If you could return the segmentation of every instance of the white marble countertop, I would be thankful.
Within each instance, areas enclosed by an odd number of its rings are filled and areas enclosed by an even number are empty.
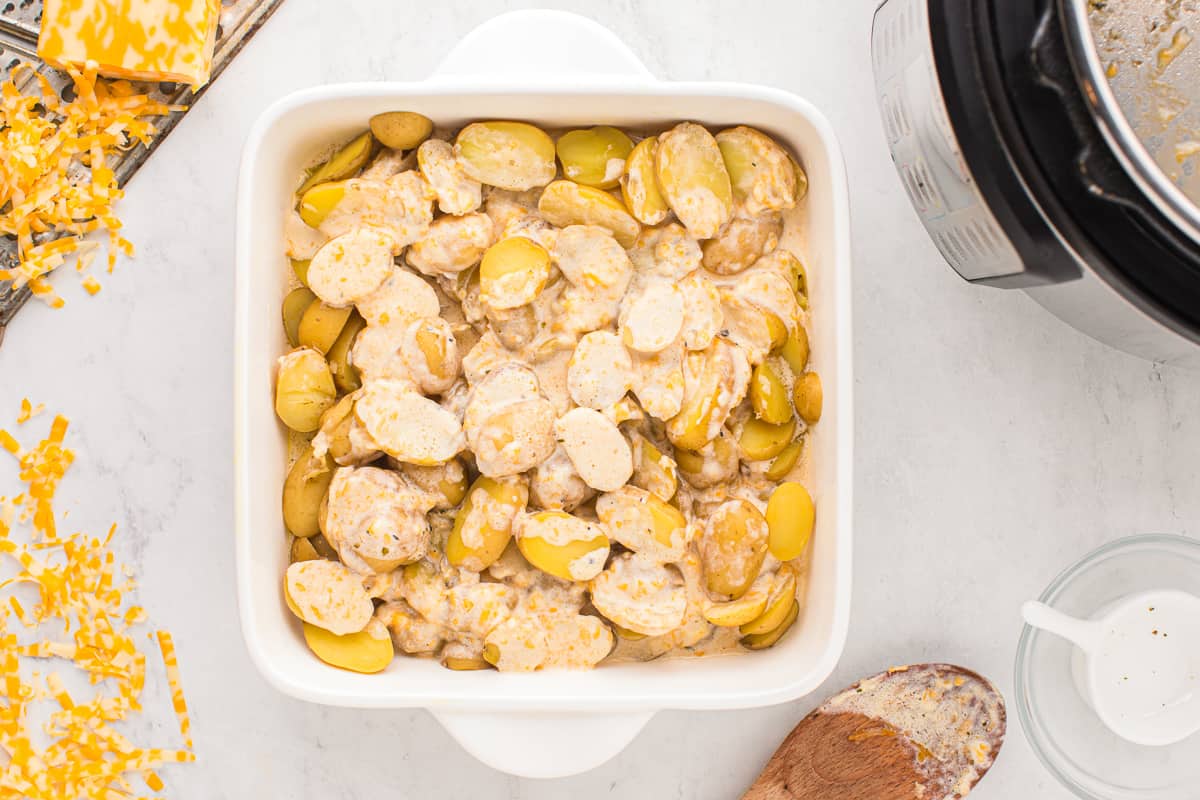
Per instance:
[[[952,273],[925,236],[892,169],[875,109],[867,37],[876,0],[755,1],[678,0],[545,3],[588,14],[614,30],[663,79],[732,79],[778,86],[808,98],[830,116],[846,151],[854,212],[857,421],[855,590],[852,623],[844,658],[820,694],[782,707],[739,713],[660,713],[625,753],[593,773],[557,782],[523,781],[494,772],[469,758],[424,711],[369,712],[316,707],[278,695],[256,673],[243,646],[236,613],[232,535],[232,291],[235,176],[240,150],[251,122],[268,102],[295,88],[342,80],[420,80],[459,37],[488,16],[525,3],[490,0],[447,2],[289,0],[134,180],[121,210],[138,257],[121,262],[96,299],[85,298],[71,275],[60,281],[69,306],[58,313],[33,302],[11,326],[0,354],[0,421],[10,421],[25,395],[71,417],[78,462],[63,492],[75,524],[96,530],[121,521],[120,550],[142,573],[142,601],[178,641],[201,763],[164,771],[170,797],[185,800],[260,798],[480,797],[545,798],[733,798],[747,786],[787,731],[825,694],[891,664],[942,659],[973,667],[1011,693],[1019,602],[1039,592],[1061,567],[1106,540],[1138,531],[1196,532],[1195,452],[1200,451],[1200,376],[1157,367],[1103,347],[1057,321],[1021,293],[969,287]],[[973,798],[1067,798],[1029,750],[1014,714],[1000,762]],[[168,712],[142,724],[167,736],[174,724]]]

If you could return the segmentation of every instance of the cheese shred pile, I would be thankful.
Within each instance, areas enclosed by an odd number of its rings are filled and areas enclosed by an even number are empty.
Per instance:
[[[14,288],[28,285],[32,292],[56,308],[64,305],[45,277],[72,255],[80,272],[85,271],[96,253],[81,237],[102,229],[108,234],[108,269],[111,273],[119,252],[132,255],[132,244],[120,235],[122,224],[113,211],[114,203],[123,196],[112,167],[114,156],[140,143],[148,145],[156,130],[147,117],[160,116],[179,108],[154,101],[128,81],[99,79],[95,71],[66,68],[74,84],[74,99],[63,101],[44,76],[21,64],[0,87],[0,190],[0,233],[16,239],[18,264],[14,269],[0,269],[0,280],[12,280]],[[84,288],[92,295],[99,291],[99,282],[90,275],[84,278]],[[23,83],[35,88],[22,92]]]
[[[116,564],[110,545],[116,525],[103,538],[77,533],[65,536],[59,533],[53,496],[75,456],[64,444],[69,421],[57,415],[46,439],[25,450],[11,433],[0,428],[0,448],[18,459],[22,493],[0,500],[0,559],[9,578],[0,587],[0,798],[24,797],[33,800],[113,800],[146,796],[165,786],[155,770],[166,764],[194,761],[189,723],[172,637],[165,631],[139,636],[135,629],[147,619],[144,610],[125,598],[135,587],[126,570]],[[184,747],[177,749],[139,746],[117,730],[139,710],[147,673],[147,655],[139,646],[139,639],[157,643]],[[33,586],[37,600],[26,608],[17,595]],[[76,685],[90,685],[89,691],[71,693],[63,676],[69,674]],[[39,411],[26,400],[21,410],[22,420]]]

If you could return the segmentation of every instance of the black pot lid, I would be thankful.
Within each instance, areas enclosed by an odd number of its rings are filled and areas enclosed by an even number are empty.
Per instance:
[[[1080,85],[1101,132],[1124,169],[1158,211],[1195,242],[1200,244],[1200,40],[1200,9],[1182,0],[1058,0],[1065,41]]]

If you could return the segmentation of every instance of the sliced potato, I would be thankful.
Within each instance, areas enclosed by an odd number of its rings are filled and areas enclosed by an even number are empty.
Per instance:
[[[768,327],[770,339],[770,343],[769,347],[771,352],[779,350],[785,345],[790,335],[788,327],[777,315],[768,311],[764,311]]]
[[[325,303],[340,308],[359,302],[379,289],[395,270],[392,252],[395,241],[390,234],[380,229],[365,227],[337,236],[326,243],[314,255],[307,274],[309,288]]]
[[[309,539],[304,537],[294,537],[289,552],[289,563],[295,563],[305,561],[321,559],[320,554],[316,551]]]
[[[775,458],[791,443],[795,430],[795,421],[790,416],[786,422],[778,425],[773,425],[761,419],[749,419],[744,425],[738,442],[743,455],[748,461],[763,461]]]
[[[358,371],[350,362],[350,356],[355,340],[366,324],[361,316],[356,312],[351,314],[341,332],[326,353],[335,384],[339,391],[347,394],[358,390],[362,384]]]
[[[807,332],[802,325],[798,325],[785,342],[779,353],[791,369],[794,376],[802,375],[806,370],[809,358],[809,341]]]
[[[681,559],[688,543],[687,521],[679,510],[657,496],[643,489],[627,485],[601,496],[596,503],[596,513],[612,539],[645,558],[660,562],[673,562]]]
[[[633,473],[632,455],[628,442],[615,423],[600,412],[593,409],[580,407],[572,409],[558,419],[555,425],[555,436],[571,460],[577,472],[587,485],[599,491],[612,491],[625,485]]]
[[[626,165],[626,161],[633,149],[633,143],[625,133],[611,126],[598,126],[593,128],[568,131],[560,137],[556,146],[558,156],[563,168],[563,173],[568,179],[578,183],[603,189],[611,189],[617,186]]]
[[[593,579],[603,568],[610,552],[609,539],[601,527],[563,511],[542,511],[518,516],[513,527],[518,548],[529,563],[546,573],[566,581],[580,581]]]
[[[513,521],[528,503],[528,487],[524,478],[516,477],[497,480],[480,476],[470,488],[462,507],[456,516],[453,528],[447,543],[446,556],[450,564],[479,572],[490,566],[500,557],[511,538]]]
[[[331,158],[315,169],[298,189],[297,194],[302,195],[316,185],[333,181],[338,181],[351,177],[364,167],[371,157],[375,144],[370,131],[362,133],[336,152]]]
[[[697,240],[712,239],[733,216],[733,196],[729,176],[716,141],[704,127],[695,123],[685,122],[659,136],[656,157],[656,173],[662,194],[680,221]]]
[[[333,181],[314,185],[303,192],[298,209],[299,216],[308,225],[313,228],[318,228],[325,219],[344,198],[346,193],[346,185],[344,181]]]
[[[488,669],[492,668],[492,664],[485,660],[482,655],[476,658],[470,658],[450,656],[443,656],[441,662],[442,666],[450,670],[457,671],[474,671]]]
[[[678,415],[668,421],[666,429],[668,437],[677,448],[695,451],[701,449],[719,434],[731,411],[743,398],[748,388],[751,371],[745,353],[739,348],[718,337],[707,350],[688,353],[685,363],[685,391],[684,404]]]
[[[739,631],[744,635],[753,635],[766,633],[779,627],[786,618],[796,598],[796,569],[790,563],[783,563],[773,578],[770,593],[766,607],[761,615],[739,627]]]
[[[781,377],[769,362],[763,362],[754,369],[751,379],[749,393],[755,413],[765,422],[775,425],[783,424],[791,419],[793,411],[786,387]]]
[[[794,207],[797,197],[797,173],[787,152],[771,138],[757,130],[746,126],[739,126],[718,132],[716,139],[731,180],[734,197],[747,214],[752,216],[767,211],[779,211]]]
[[[624,249],[633,246],[641,230],[640,225],[620,201],[604,190],[578,184],[568,180],[559,180],[549,184],[544,190],[538,203],[538,209],[548,222],[561,227],[576,225],[595,225],[609,230]]]
[[[624,553],[614,558],[609,566],[590,582],[590,591],[593,605],[606,618],[624,629],[649,636],[666,635],[683,623],[688,604],[687,590],[678,569],[672,565],[665,565],[632,553]]]
[[[676,449],[675,454],[680,473],[692,487],[699,489],[710,488],[730,479],[737,474],[741,463],[739,449],[731,433],[726,429],[722,429],[718,436],[699,451],[691,451]]]
[[[745,595],[758,576],[768,550],[769,529],[765,516],[747,500],[736,499],[725,502],[716,509],[707,521],[700,543],[700,552],[706,587],[710,593],[736,599]]]
[[[390,664],[394,656],[394,645],[385,627],[381,632],[373,630],[365,630],[345,635],[337,635],[314,625],[304,623],[304,634],[306,642],[312,651],[323,661],[333,666],[351,671],[370,674],[380,672]]]
[[[731,275],[742,272],[751,266],[765,253],[772,251],[777,245],[783,229],[782,218],[777,214],[766,214],[752,218],[736,217],[724,226],[715,237],[702,243],[704,267],[718,274]]]
[[[406,381],[374,380],[367,382],[355,406],[355,413],[372,440],[386,453],[399,461],[420,465],[431,465],[444,463],[465,449],[466,439],[459,418],[433,401],[414,390]]]
[[[470,124],[460,131],[455,141],[455,154],[470,177],[485,184],[513,191],[521,191],[548,184],[553,178],[557,170],[554,142],[544,131],[527,123],[507,121],[490,121]]]
[[[307,273],[312,259],[290,259],[290,260],[293,271],[299,281],[305,286],[307,286]]]
[[[495,309],[506,310],[520,307],[532,302],[543,289],[550,277],[551,267],[549,254],[542,246],[525,237],[513,236],[502,240],[493,245],[483,254],[479,272],[482,302]]]
[[[610,406],[619,401],[632,387],[631,374],[633,370],[632,359],[618,336],[608,331],[594,331],[586,334],[580,339],[574,350],[568,365],[567,387],[572,399],[580,406],[599,410]]]
[[[760,575],[745,594],[734,600],[712,604],[703,611],[704,619],[719,627],[738,627],[751,622],[764,613],[768,606],[773,579],[771,575]]]
[[[363,630],[371,620],[374,607],[360,577],[341,563],[321,559],[294,563],[287,568],[284,580],[284,594],[289,608],[303,621],[340,635]]]
[[[745,636],[741,641],[742,645],[748,649],[753,650],[766,649],[775,645],[791,627],[799,616],[799,605],[798,601],[793,600],[783,621],[775,628],[765,633]]]
[[[335,467],[328,454],[318,458],[310,447],[298,458],[289,471],[284,483],[282,498],[282,515],[286,527],[295,537],[306,538],[320,533],[319,518],[320,506],[326,495]]]
[[[632,484],[655,495],[660,499],[669,502],[674,496],[678,487],[677,466],[675,460],[661,452],[648,438],[634,434],[634,455],[635,471],[631,480]]]
[[[774,557],[782,561],[789,561],[799,557],[807,547],[812,535],[815,523],[815,509],[813,501],[806,488],[798,482],[786,482],[779,485],[773,492],[768,502],[766,516],[769,529],[769,550]]]
[[[312,348],[323,355],[327,354],[337,341],[353,312],[353,307],[336,308],[318,300],[309,305],[302,316],[297,329],[298,342],[301,346]]]
[[[418,164],[421,172],[438,197],[438,205],[445,214],[462,215],[478,209],[482,201],[482,184],[468,175],[457,157],[451,144],[442,140],[432,139],[421,144],[417,152]]]
[[[625,173],[621,181],[621,188],[626,207],[635,218],[645,225],[652,226],[657,225],[665,220],[670,211],[658,185],[655,163],[658,139],[654,135],[638,143],[633,149],[626,162]]]
[[[803,439],[796,439],[784,448],[774,459],[764,474],[769,480],[778,481],[786,477],[795,467],[802,453],[804,443]]]
[[[396,150],[409,150],[415,148],[428,138],[433,128],[433,122],[427,117],[416,112],[406,111],[395,111],[377,114],[371,117],[369,123],[371,132],[378,141],[386,147]]]
[[[632,350],[642,355],[653,355],[667,348],[679,339],[685,316],[685,295],[677,285],[665,282],[655,282],[644,287],[641,291],[627,295],[620,312],[618,325],[624,344]]]
[[[316,296],[307,288],[301,287],[291,291],[286,295],[282,305],[282,320],[288,342],[293,347],[299,346],[299,329],[302,317],[311,304],[316,300]]]

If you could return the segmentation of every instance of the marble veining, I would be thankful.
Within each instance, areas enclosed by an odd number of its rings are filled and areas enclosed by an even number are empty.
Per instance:
[[[787,706],[738,713],[660,713],[625,753],[593,773],[553,783],[505,778],[470,759],[425,712],[324,709],[282,697],[257,675],[241,642],[233,578],[231,452],[234,187],[242,142],[260,109],[287,91],[331,81],[424,78],[457,38],[494,13],[529,4],[491,0],[421,3],[408,0],[289,0],[133,180],[121,211],[139,256],[121,262],[96,299],[86,298],[71,275],[58,282],[69,306],[58,313],[32,303],[11,326],[0,354],[0,420],[12,420],[24,395],[72,418],[78,463],[61,496],[74,524],[96,530],[121,522],[120,554],[137,567],[153,622],[174,631],[193,713],[198,765],[164,771],[168,796],[179,800],[326,799],[390,797],[627,798],[727,798],[739,796],[788,730],[826,695],[890,664],[944,659],[977,669],[1010,693],[1020,602],[1034,595],[1067,563],[1106,540],[1138,531],[1197,533],[1196,451],[1200,451],[1200,375],[1155,366],[1100,346],[1051,317],[1022,294],[969,287],[943,263],[919,224],[891,167],[875,108],[867,50],[874,0],[546,2],[595,17],[625,40],[655,74],[668,79],[722,79],[777,85],[810,99],[829,115],[845,146],[854,213],[857,425],[855,594],[850,637],[840,666],[820,693]],[[1039,766],[1015,722],[998,763],[972,798],[1069,797]],[[170,730],[171,718],[142,719],[147,730]]]

